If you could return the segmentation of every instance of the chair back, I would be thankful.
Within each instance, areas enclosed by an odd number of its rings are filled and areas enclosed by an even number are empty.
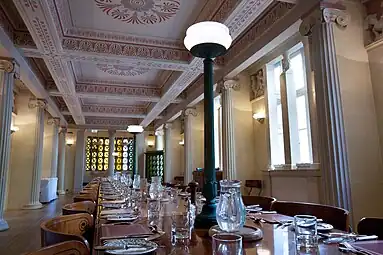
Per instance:
[[[277,201],[272,203],[271,210],[275,210],[280,214],[291,216],[299,215],[303,214],[316,216],[318,218],[323,219],[324,222],[333,225],[335,229],[336,229],[348,232],[349,230],[349,212],[342,208],[325,205],[319,204],[299,202],[281,201]]]
[[[87,213],[82,213],[78,214],[68,215],[59,216],[55,217],[41,223],[40,227],[41,229],[41,246],[43,247],[66,241],[75,240],[82,242],[89,248],[89,244],[88,240],[92,240],[93,236],[93,219],[91,215]]]
[[[383,218],[369,217],[365,217],[360,220],[357,226],[357,230],[358,234],[365,235],[377,235],[379,240],[383,240]]]
[[[81,255],[90,255],[90,253],[89,249],[83,242],[77,241],[68,241],[64,242],[44,247],[38,250],[27,254],[28,255]]]
[[[75,202],[88,201],[96,202],[97,200],[97,196],[93,194],[79,194],[81,195],[77,195],[73,197],[73,201]]]
[[[262,209],[267,211],[271,210],[271,204],[277,200],[273,197],[259,196],[242,196],[243,201],[245,205],[245,206],[252,205],[259,205]]]
[[[96,210],[96,205],[94,202],[90,201],[80,201],[82,202],[77,202],[69,204],[66,204],[62,209],[63,216],[64,215],[68,215],[82,213],[88,213],[93,216]]]

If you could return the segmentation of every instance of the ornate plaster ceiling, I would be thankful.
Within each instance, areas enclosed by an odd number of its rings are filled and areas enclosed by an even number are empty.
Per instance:
[[[11,32],[22,31],[22,39],[14,40],[26,56],[34,58],[31,65],[35,65],[35,70],[40,72],[44,62],[45,72],[49,71],[50,79],[41,74],[42,79],[54,81],[56,86],[46,86],[47,90],[64,115],[68,123],[84,127],[126,128],[127,124],[139,124],[147,126],[161,119],[168,112],[169,106],[181,104],[189,93],[183,93],[193,82],[201,82],[199,78],[202,71],[202,61],[192,57],[182,44],[183,37],[188,26],[198,21],[209,20],[224,22],[229,28],[233,37],[237,38],[243,32],[271,6],[276,4],[276,0],[88,0],[13,0],[13,11],[17,11],[25,23],[28,31],[19,28],[7,19]],[[5,20],[4,13],[12,14],[12,8],[1,8],[0,21]],[[223,58],[217,58],[216,67],[218,71],[226,64]],[[228,60],[235,57],[235,53],[230,53]]]

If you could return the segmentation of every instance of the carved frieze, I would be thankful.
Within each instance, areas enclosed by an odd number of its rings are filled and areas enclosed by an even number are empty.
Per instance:
[[[138,123],[137,119],[132,119],[114,118],[110,118],[92,117],[85,117],[85,124],[93,125],[112,126],[125,126],[129,125],[138,124]]]
[[[106,94],[104,93],[113,94],[137,96],[159,97],[160,95],[160,89],[154,88],[139,87],[117,86],[112,85],[90,84],[77,84],[76,87],[76,92],[89,93],[95,93]]]
[[[97,68],[104,72],[105,72],[112,75],[125,76],[135,76],[144,74],[148,72],[150,70],[145,68],[140,68],[128,66],[120,65],[96,64]]]
[[[103,113],[108,114],[134,114],[141,115],[146,113],[146,107],[141,107],[131,106],[127,107],[121,106],[111,106],[87,105],[83,105],[82,107],[82,111],[85,112]]]
[[[263,97],[265,93],[265,76],[262,68],[255,73],[255,74],[250,76],[251,82],[251,93],[250,100],[252,100]]]
[[[383,1],[381,0],[369,0],[371,1],[366,1],[364,4],[366,8],[367,15],[364,21],[364,28],[366,32],[365,35],[365,43],[366,45],[379,41],[383,38]]]

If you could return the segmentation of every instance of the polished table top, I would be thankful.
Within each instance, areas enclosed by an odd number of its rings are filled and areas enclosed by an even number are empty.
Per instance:
[[[244,254],[250,254],[269,255],[276,254],[280,255],[289,254],[300,254],[296,252],[294,240],[294,233],[288,227],[282,228],[272,224],[262,223],[255,223],[251,220],[248,219],[245,225],[259,227],[263,232],[263,239],[256,242],[246,242],[243,244],[244,250]],[[166,233],[161,238],[155,241],[159,246],[155,254],[162,254],[160,255],[171,254],[212,254],[211,243],[211,238],[207,237],[201,237],[197,235],[195,230],[193,231],[190,243],[188,247],[189,253],[183,253],[176,249],[171,244],[171,239],[170,235],[171,231],[171,219],[170,215],[176,206],[170,202],[165,202],[162,206],[161,216],[158,228],[163,230]],[[319,254],[324,254],[328,255],[337,254],[342,254],[338,249],[338,245],[331,245],[319,244]],[[95,228],[94,245],[100,245],[101,225],[107,223],[98,217],[97,216]],[[281,220],[291,219],[291,217],[277,214],[261,215],[262,218]],[[142,218],[139,222],[142,224],[147,224],[146,211],[144,207],[142,210]],[[102,251],[93,251],[93,254],[100,255],[105,253]],[[99,206],[97,210],[101,210],[101,206]]]

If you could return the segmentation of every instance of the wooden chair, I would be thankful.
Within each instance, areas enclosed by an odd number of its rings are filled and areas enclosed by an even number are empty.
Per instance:
[[[259,190],[258,195],[259,197],[262,192],[263,187],[262,180],[246,180],[245,182],[245,186],[246,188],[250,188],[249,193],[248,191],[248,195],[251,195],[252,189],[255,188]]]
[[[82,213],[89,213],[89,214],[94,216],[94,215],[96,211],[96,205],[94,202],[90,201],[80,201],[82,202],[77,202],[69,204],[66,204],[62,209],[63,216],[64,215],[68,215]]]
[[[32,252],[27,254],[28,255],[90,255],[90,253],[89,249],[83,242],[77,241],[67,241],[65,242],[64,242],[52,245],[42,248],[37,251]]]
[[[257,204],[264,210],[271,210],[271,204],[277,200],[273,197],[259,196],[242,196],[243,201],[245,205],[245,206],[252,205],[257,205]]]
[[[93,222],[93,217],[87,213],[83,213],[79,214],[67,215],[59,216],[55,217],[46,221],[42,222],[40,226],[41,230],[41,246],[43,247],[55,244],[66,241],[78,241],[82,242],[90,249],[89,241],[93,240],[93,232],[94,227]]]
[[[367,217],[365,217],[360,220],[357,226],[357,230],[358,234],[365,235],[377,235],[379,240],[383,240],[383,218]]]
[[[79,194],[81,195],[77,195],[73,197],[73,202],[89,201],[96,202],[97,200],[97,196],[93,194]]]
[[[349,230],[349,213],[347,210],[337,207],[319,204],[298,202],[281,201],[277,201],[272,203],[271,210],[274,210],[281,214],[292,216],[303,214],[316,216],[318,218],[323,219],[324,222],[333,225],[335,229],[336,229],[348,232]]]

